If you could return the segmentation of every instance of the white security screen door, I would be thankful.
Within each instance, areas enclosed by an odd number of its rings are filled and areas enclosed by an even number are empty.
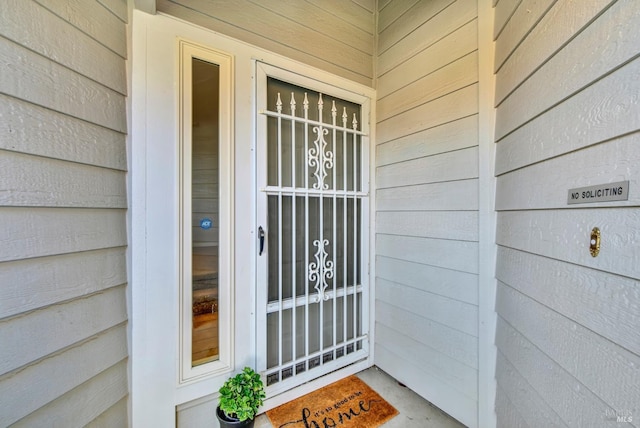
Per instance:
[[[369,140],[365,131],[359,130],[368,115],[368,104],[365,98],[326,84],[258,63],[257,107],[258,145],[258,276],[257,280],[258,314],[257,338],[258,368],[265,373],[270,394],[278,393],[368,357],[368,296]]]

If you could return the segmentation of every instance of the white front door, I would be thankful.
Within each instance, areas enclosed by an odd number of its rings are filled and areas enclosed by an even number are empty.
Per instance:
[[[269,395],[284,391],[366,358],[369,352],[369,290],[368,271],[369,165],[368,134],[360,129],[368,114],[368,98],[262,63],[257,63],[258,221],[259,225],[258,290],[258,368],[265,373]]]

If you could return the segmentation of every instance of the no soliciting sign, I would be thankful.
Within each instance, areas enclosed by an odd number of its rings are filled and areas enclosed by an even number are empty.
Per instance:
[[[623,201],[628,200],[629,186],[629,181],[623,181],[621,182],[611,183],[593,186],[571,189],[568,192],[568,198],[567,203],[570,204],[593,203],[598,202]]]

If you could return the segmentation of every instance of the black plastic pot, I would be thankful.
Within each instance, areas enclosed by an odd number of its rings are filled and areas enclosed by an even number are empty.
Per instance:
[[[240,422],[238,419],[232,418],[227,417],[223,411],[217,406],[216,413],[221,428],[253,428],[254,424],[254,419],[245,420]]]

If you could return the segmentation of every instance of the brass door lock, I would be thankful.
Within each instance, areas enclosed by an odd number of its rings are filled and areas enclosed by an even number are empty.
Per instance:
[[[592,257],[597,257],[599,253],[600,250],[600,246],[601,236],[599,228],[595,227],[594,227],[591,232],[590,239],[590,253]]]

